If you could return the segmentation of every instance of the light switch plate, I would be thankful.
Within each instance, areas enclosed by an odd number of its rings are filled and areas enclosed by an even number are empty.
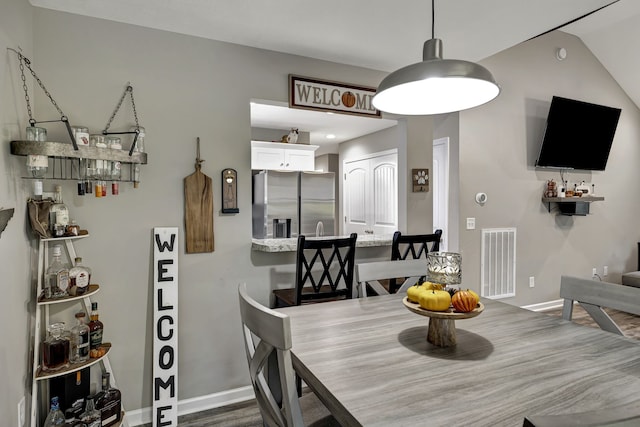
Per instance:
[[[466,221],[466,228],[467,230],[471,230],[475,229],[475,218],[467,218]]]
[[[18,404],[18,425],[19,427],[23,427],[25,424],[25,398],[23,395]]]

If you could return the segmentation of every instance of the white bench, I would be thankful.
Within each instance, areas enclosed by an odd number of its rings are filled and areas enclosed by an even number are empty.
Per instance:
[[[619,327],[602,308],[606,307],[631,314],[640,315],[640,289],[606,282],[567,276],[561,276],[560,296],[564,301],[562,318],[571,321],[574,301],[577,301],[594,320],[601,329],[621,335],[625,335]]]

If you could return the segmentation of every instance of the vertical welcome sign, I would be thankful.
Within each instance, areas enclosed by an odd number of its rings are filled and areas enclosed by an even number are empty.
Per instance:
[[[154,252],[154,335],[153,358],[153,427],[177,426],[178,352],[178,227],[168,227],[166,228],[154,228],[153,238]]]

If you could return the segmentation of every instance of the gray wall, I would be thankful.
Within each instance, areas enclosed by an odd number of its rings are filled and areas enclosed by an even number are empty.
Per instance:
[[[220,209],[219,173],[229,166],[239,171],[239,215],[215,215],[216,250],[213,254],[180,255],[180,375],[179,398],[188,399],[248,385],[237,310],[236,283],[245,280],[256,299],[268,304],[271,288],[290,279],[292,254],[267,254],[251,252],[250,98],[287,102],[287,77],[290,73],[376,86],[385,73],[40,9],[32,9],[21,0],[8,0],[0,8],[0,41],[4,47],[20,45],[34,61],[34,67],[72,122],[85,125],[95,132],[103,128],[128,80],[133,84],[141,124],[146,127],[149,164],[143,167],[140,189],[122,184],[120,196],[101,199],[74,197],[74,182],[65,182],[62,187],[73,218],[92,234],[76,246],[102,290],[98,297],[106,339],[114,344],[110,358],[128,410],[151,406],[152,295],[151,290],[151,230],[158,226],[183,226],[183,178],[193,172],[196,137],[201,136],[203,171],[213,178],[215,211]],[[460,223],[469,215],[477,218],[477,231],[461,231],[460,240],[466,278],[479,276],[480,230],[484,227],[518,226],[518,296],[509,303],[528,304],[557,298],[560,273],[589,276],[592,266],[608,265],[614,282],[623,271],[635,269],[635,243],[639,238],[635,215],[640,203],[631,186],[639,181],[639,111],[577,38],[554,32],[483,61],[502,85],[502,95],[489,105],[460,113]],[[544,181],[558,175],[532,168],[552,94],[583,98],[624,108],[607,172],[585,175],[607,199],[593,204],[590,217],[566,218],[549,214],[540,201]],[[0,206],[16,207],[16,214],[0,238],[0,260],[5,286],[0,311],[6,338],[0,348],[0,370],[4,383],[0,413],[9,415],[8,425],[16,425],[16,404],[31,380],[27,377],[29,312],[32,297],[28,278],[32,251],[27,237],[24,202],[30,191],[28,183],[18,178],[24,171],[24,159],[9,155],[5,148],[0,154],[4,166],[0,181]],[[408,168],[431,163],[429,150],[419,146],[439,136],[440,122],[426,118],[413,118],[399,123],[400,137],[385,141],[386,146],[398,147],[405,180],[400,180],[401,227],[418,231],[423,223],[430,228],[431,201],[408,195]],[[6,53],[2,74],[0,113],[5,147],[26,125],[21,87],[14,58]],[[57,118],[57,114],[39,89],[34,94],[37,115],[43,119]],[[125,106],[111,128],[126,129],[132,124],[130,107]],[[489,195],[489,203],[481,208],[472,200],[479,187]],[[561,44],[570,52],[567,60],[558,63],[553,52]],[[63,137],[62,128],[50,125],[51,139]],[[527,277],[534,274],[538,285],[530,290]],[[421,219],[419,208],[428,212]]]
[[[28,312],[32,307],[32,293],[29,280],[30,272],[31,248],[25,232],[25,202],[29,189],[27,183],[19,178],[24,172],[25,159],[10,155],[8,141],[24,134],[28,118],[26,112],[25,101],[19,76],[17,55],[5,49],[9,47],[15,49],[22,48],[25,55],[33,59],[32,8],[27,1],[19,0],[3,0],[0,4],[0,49],[2,56],[0,71],[0,124],[2,143],[0,154],[0,207],[15,209],[14,215],[0,236],[0,270],[3,296],[0,300],[0,318],[2,341],[0,345],[0,410],[3,425],[18,426],[17,405],[32,381],[27,375],[29,355],[29,329],[32,322]]]
[[[75,196],[75,182],[62,182],[64,197],[73,217],[91,236],[75,245],[102,290],[96,298],[105,327],[105,340],[114,344],[110,357],[127,410],[151,406],[152,297],[151,234],[154,226],[178,226],[183,233],[183,178],[193,173],[196,154],[196,137],[200,137],[204,172],[214,179],[215,253],[184,255],[184,242],[180,242],[179,399],[198,397],[249,385],[237,311],[237,283],[246,281],[253,296],[268,305],[272,288],[291,283],[293,254],[268,254],[251,252],[250,99],[264,99],[287,102],[289,73],[375,86],[385,74],[381,72],[234,45],[42,9],[33,9],[33,48],[30,37],[14,39],[31,27],[31,7],[20,14],[9,17],[21,25],[6,26],[5,44],[20,45],[32,56],[34,68],[72,123],[85,125],[95,133],[103,129],[127,82],[132,83],[141,125],[145,127],[149,164],[142,167],[142,181],[138,190],[123,184],[119,196],[100,199]],[[24,159],[3,153],[2,204],[19,208],[10,228],[2,234],[2,271],[11,270],[6,281],[17,284],[4,294],[2,316],[20,346],[3,344],[4,369],[10,372],[11,392],[1,412],[15,414],[16,401],[30,382],[27,373],[28,350],[30,253],[23,204],[30,191],[28,183],[18,178],[24,171]],[[16,114],[25,110],[17,70],[7,57],[3,71],[3,101],[4,142],[19,138],[26,120],[16,126]],[[220,215],[219,171],[229,166],[238,170],[239,215]],[[55,119],[59,115],[39,89],[34,92],[35,111],[40,119]],[[110,129],[128,129],[133,123],[131,108],[126,102]],[[387,258],[387,249],[361,251],[359,259]],[[50,140],[64,140],[64,130],[59,124],[48,125]],[[45,181],[45,191],[51,191],[55,183]],[[17,10],[24,9],[14,0]]]
[[[559,298],[560,275],[567,274],[590,278],[594,266],[601,276],[604,264],[609,267],[609,281],[619,283],[621,273],[636,269],[636,243],[640,238],[637,215],[640,210],[640,199],[634,185],[640,181],[640,137],[640,112],[609,74],[578,38],[561,32],[554,32],[514,47],[485,60],[483,64],[493,72],[502,89],[500,96],[487,105],[460,113],[460,238],[463,255],[463,277],[479,278],[481,229],[495,227],[517,227],[517,295],[506,302],[519,305],[549,301]],[[621,108],[622,112],[606,170],[602,172],[570,173],[567,177],[573,182],[582,180],[595,183],[596,193],[606,199],[591,204],[591,215],[570,217],[549,213],[541,198],[546,181],[550,179],[560,180],[559,172],[536,170],[534,166],[541,142],[550,102],[553,94]],[[483,207],[475,203],[474,197],[477,191],[486,191],[489,200]],[[569,56],[563,62],[554,58],[557,47],[566,47]],[[465,217],[476,217],[476,230],[464,230]],[[536,288],[529,288],[529,276],[535,277]],[[480,289],[474,283],[464,280],[469,287]]]
[[[420,122],[416,121],[407,121],[407,166],[405,174],[399,174],[399,180],[406,183],[407,206],[406,213],[406,229],[400,228],[405,234],[423,234],[432,232],[433,210],[432,195],[433,193],[431,184],[428,192],[412,192],[412,178],[411,173],[412,169],[416,169],[429,168],[431,178],[433,175],[433,168],[432,164],[433,154],[433,120],[424,120]]]

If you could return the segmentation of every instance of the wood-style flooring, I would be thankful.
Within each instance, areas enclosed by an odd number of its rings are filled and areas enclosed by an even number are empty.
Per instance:
[[[262,419],[255,401],[251,400],[222,407],[182,416],[180,416],[178,423],[180,427],[208,427],[212,426],[227,427],[258,427],[262,426]],[[614,310],[604,309],[620,327],[627,336],[640,340],[640,316],[638,316]],[[598,327],[588,314],[588,313],[578,305],[574,305],[573,322],[592,327]],[[544,311],[544,313],[556,317],[560,317],[562,312],[561,308]],[[151,427],[151,424],[147,424],[143,427]]]

